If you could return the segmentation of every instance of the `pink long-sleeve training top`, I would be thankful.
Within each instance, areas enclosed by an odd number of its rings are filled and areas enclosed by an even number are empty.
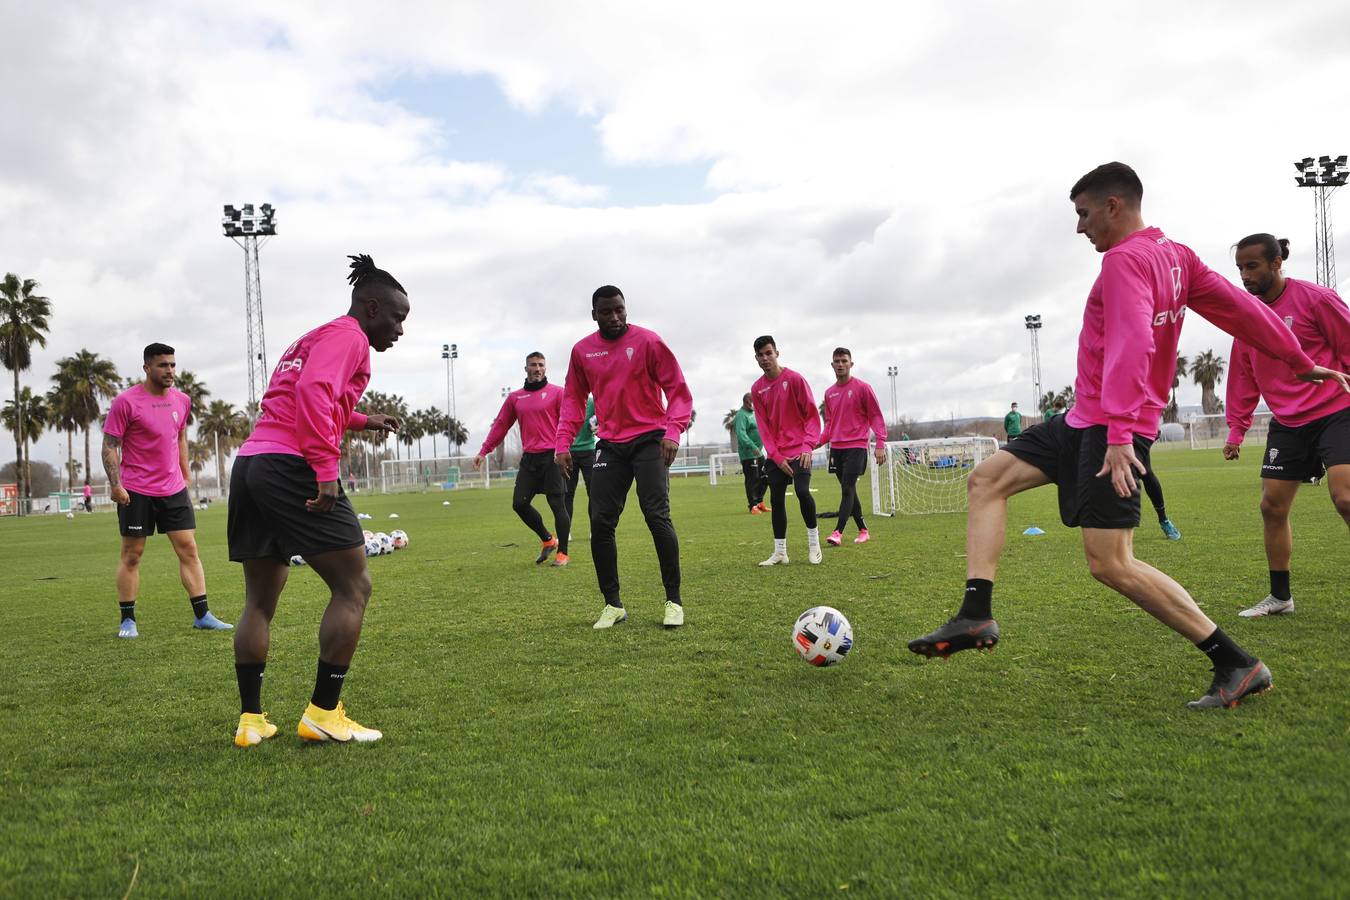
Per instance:
[[[624,334],[613,340],[604,339],[598,331],[580,340],[572,349],[554,446],[555,453],[568,452],[585,416],[587,394],[594,396],[598,438],[613,443],[624,443],[659,429],[665,439],[677,442],[689,424],[693,408],[693,399],[676,358],[661,338],[653,331],[630,324]]]
[[[503,440],[514,423],[519,422],[523,450],[528,453],[552,452],[559,419],[563,393],[563,388],[557,385],[547,384],[535,390],[520,389],[508,394],[483,443],[478,455],[485,456],[492,452]]]
[[[824,397],[825,411],[825,424],[822,439],[835,449],[864,448],[868,446],[869,431],[875,435],[878,445],[884,445],[887,435],[886,425],[874,389],[867,383],[855,377],[851,377],[844,385],[835,384],[826,390]]]
[[[776,464],[812,451],[820,443],[821,427],[819,412],[810,387],[803,376],[785,366],[772,381],[764,374],[751,385],[752,400],[759,432],[768,458]]]
[[[1241,338],[1299,372],[1308,372],[1314,365],[1290,332],[1266,305],[1206,267],[1188,247],[1168,239],[1158,228],[1150,227],[1134,233],[1104,254],[1100,273],[1089,294],[1079,339],[1074,405],[1068,414],[1068,423],[1077,428],[1106,425],[1109,445],[1130,444],[1133,434],[1153,438],[1171,388],[1180,333],[1187,310],[1192,308],[1225,332]]]
[[[277,365],[262,400],[259,419],[252,433],[237,453],[242,456],[273,453],[300,456],[312,467],[320,483],[339,479],[340,446],[344,430],[361,430],[368,420],[364,414],[353,411],[370,379],[370,343],[354,317],[344,315],[305,334],[286,349]]]
[[[1240,444],[1251,425],[1253,413],[1259,397],[1264,397],[1276,420],[1289,427],[1297,427],[1350,408],[1350,395],[1333,380],[1311,383],[1297,380],[1295,371],[1284,363],[1258,352],[1240,339],[1235,338],[1229,360],[1227,393],[1225,406],[1226,420],[1230,427],[1228,443]],[[1331,289],[1306,281],[1286,277],[1284,290],[1269,308],[1291,331],[1304,351],[1316,364],[1339,371],[1350,371],[1350,307]]]

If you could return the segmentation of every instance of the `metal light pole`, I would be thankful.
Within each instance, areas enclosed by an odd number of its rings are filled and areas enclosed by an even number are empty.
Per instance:
[[[1350,173],[1346,154],[1337,157],[1321,156],[1315,162],[1311,156],[1294,163],[1300,174],[1295,180],[1299,186],[1313,189],[1315,218],[1314,225],[1316,272],[1316,282],[1335,291],[1337,284],[1335,265],[1334,236],[1328,203],[1331,197],[1347,183]]]
[[[895,424],[898,420],[897,389],[897,379],[899,372],[898,366],[888,366],[887,373],[890,380],[891,398],[891,424]]]
[[[447,370],[447,413],[450,420],[447,427],[447,443],[456,443],[456,455],[458,455],[459,443],[451,440],[451,434],[457,421],[454,387],[453,362],[457,357],[457,344],[443,344],[442,357],[446,362]]]
[[[1043,394],[1038,334],[1042,326],[1042,319],[1040,315],[1028,315],[1024,317],[1025,326],[1030,335],[1033,391],[1033,409],[1040,411],[1040,405]]]
[[[252,204],[246,204],[238,209],[231,205],[225,205],[222,225],[225,236],[229,237],[244,251],[245,263],[247,359],[249,410],[257,410],[270,378],[266,357],[258,252],[260,248],[258,237],[266,239],[276,235],[275,214],[273,205],[264,203],[256,214]]]

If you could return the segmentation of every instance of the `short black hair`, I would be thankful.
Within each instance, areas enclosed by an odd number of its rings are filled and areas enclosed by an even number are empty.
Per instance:
[[[760,349],[766,345],[773,345],[776,351],[776,342],[772,336],[768,335],[764,335],[755,339],[753,346],[755,352],[757,353]]]
[[[175,348],[163,343],[155,342],[149,344],[144,348],[143,357],[144,362],[148,362],[155,357],[166,355],[175,355]]]
[[[366,254],[348,255],[351,262],[347,281],[353,286],[352,299],[355,300],[362,296],[368,296],[368,289],[380,286],[394,289],[406,296],[407,291],[390,273],[377,267],[372,257]]]
[[[849,349],[842,347],[836,347],[832,354],[832,358],[835,356],[845,355],[852,359],[852,355]]]
[[[1287,260],[1290,254],[1288,239],[1278,239],[1268,233],[1256,233],[1243,238],[1236,244],[1236,249],[1240,250],[1252,246],[1261,246],[1266,261],[1273,262],[1276,258]]]
[[[545,355],[541,352],[536,350],[529,353],[526,357],[527,364],[530,359],[536,358],[541,359],[546,359]]]
[[[603,285],[594,291],[592,297],[592,307],[594,308],[599,300],[616,297],[626,300],[622,292],[618,287],[611,285]]]
[[[1080,178],[1071,189],[1069,196],[1071,200],[1084,192],[1098,197],[1109,196],[1117,196],[1138,206],[1142,201],[1143,193],[1142,183],[1135,171],[1129,166],[1120,162],[1110,162],[1098,166]]]

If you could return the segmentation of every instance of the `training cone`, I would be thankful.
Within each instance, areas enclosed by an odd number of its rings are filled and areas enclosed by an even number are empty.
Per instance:
[[[1045,531],[1035,526],[1031,526],[1022,533],[1027,536],[1031,536],[1042,535],[1046,533]]]
[[[389,516],[390,519],[397,519],[399,518],[399,514],[395,513],[391,513]]]

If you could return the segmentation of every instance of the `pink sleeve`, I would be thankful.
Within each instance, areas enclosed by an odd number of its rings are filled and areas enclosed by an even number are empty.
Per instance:
[[[486,437],[478,453],[479,456],[486,456],[494,450],[502,441],[517,418],[514,406],[514,395],[508,395],[505,400]]]
[[[864,403],[878,446],[884,445],[887,439],[887,430],[885,420],[879,405],[879,402],[874,390],[869,385],[864,398]]]
[[[1153,316],[1153,290],[1149,279],[1132,258],[1122,253],[1107,255],[1103,262],[1101,282],[1104,323],[1103,335],[1104,351],[1101,404],[1107,420],[1108,445],[1131,444],[1133,428],[1146,397],[1145,386],[1154,343],[1151,324]]]
[[[1189,289],[1188,304],[1213,324],[1257,350],[1286,363],[1296,374],[1309,372],[1315,365],[1300,346],[1294,334],[1268,306],[1237,287],[1195,259]]]
[[[366,427],[369,417],[365,414],[361,412],[353,410],[346,427],[346,430],[353,431],[361,431]]]
[[[783,461],[778,452],[772,426],[768,415],[768,411],[758,392],[753,392],[752,403],[758,425],[758,429],[767,458],[777,465]]]
[[[820,443],[821,431],[821,416],[809,384],[804,377],[799,374],[798,381],[798,398],[805,425],[805,438],[808,446],[814,448]]]
[[[1227,443],[1240,444],[1251,425],[1253,414],[1260,396],[1250,361],[1250,351],[1239,340],[1234,339],[1229,360],[1225,405],[1226,421],[1230,428]]]
[[[1332,349],[1341,371],[1350,371],[1350,309],[1344,301],[1333,293],[1331,297],[1327,297],[1313,307],[1314,318],[1328,343]]]
[[[370,351],[364,335],[336,332],[315,344],[306,360],[295,388],[295,424],[297,445],[303,457],[313,469],[319,482],[338,481],[341,434],[338,430],[339,396]]]
[[[130,405],[123,397],[117,396],[112,403],[102,429],[103,433],[120,439],[124,436],[126,428],[129,423],[130,411]]]
[[[559,410],[557,430],[555,436],[555,453],[565,453],[569,451],[585,417],[586,399],[590,392],[590,386],[581,363],[582,356],[574,346],[570,359]]]
[[[678,363],[669,347],[662,341],[654,340],[652,347],[652,374],[664,393],[666,400],[666,414],[664,422],[664,439],[679,443],[682,433],[688,429],[693,409],[693,399]]]

